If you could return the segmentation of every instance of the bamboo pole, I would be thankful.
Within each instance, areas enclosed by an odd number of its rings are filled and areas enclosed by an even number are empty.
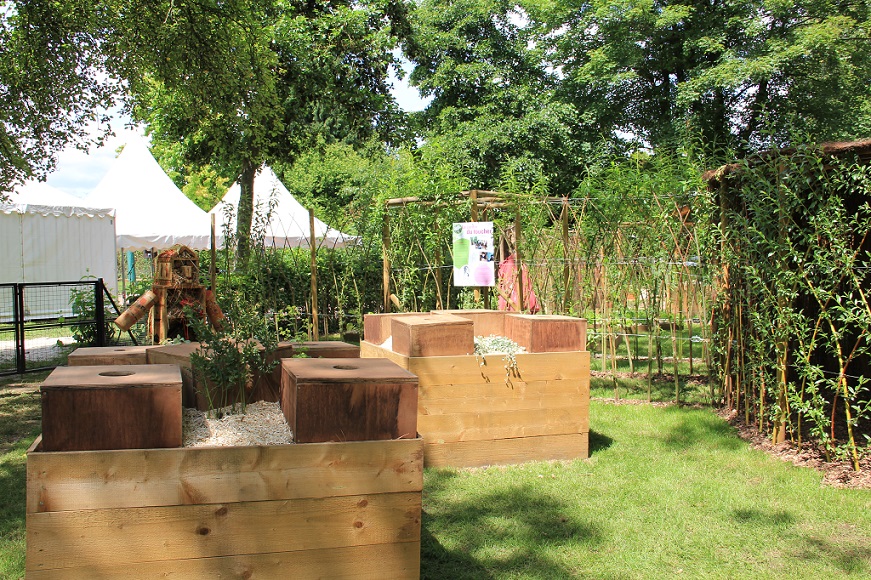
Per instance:
[[[521,221],[519,205],[515,211],[515,222],[514,226],[515,234],[515,267],[517,275],[516,282],[518,290],[518,312],[521,313],[524,311],[524,291],[523,270],[520,247],[521,241]]]
[[[317,250],[315,230],[315,218],[313,209],[309,208],[310,235],[310,244],[311,260],[310,264],[311,276],[311,293],[312,315],[312,340],[319,341],[318,316],[317,274]]]
[[[563,307],[563,314],[569,313],[569,306],[572,295],[571,283],[570,279],[571,271],[569,263],[569,218],[568,214],[569,210],[568,201],[568,197],[563,197],[562,201],[561,216],[563,251],[563,258],[564,262],[563,269],[563,282],[564,286]]]
[[[382,226],[382,283],[383,309],[384,313],[390,313],[391,298],[390,287],[390,266],[389,255],[390,241],[389,218],[389,213],[385,211]]]

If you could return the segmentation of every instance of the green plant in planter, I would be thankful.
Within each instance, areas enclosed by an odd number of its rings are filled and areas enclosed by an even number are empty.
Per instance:
[[[270,355],[275,350],[277,341],[264,317],[252,307],[244,305],[236,299],[225,311],[226,317],[221,330],[214,329],[192,309],[186,309],[187,319],[203,346],[191,355],[192,370],[202,394],[206,399],[209,412],[229,406],[235,413],[237,404],[244,413],[249,391],[253,388],[255,375],[269,373],[278,361],[269,361]]]

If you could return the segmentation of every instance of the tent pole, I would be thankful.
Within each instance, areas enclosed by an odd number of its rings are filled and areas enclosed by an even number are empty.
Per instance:
[[[127,298],[126,293],[126,280],[127,271],[125,265],[125,252],[122,246],[121,251],[120,260],[122,276],[121,277],[121,287],[122,291],[121,295],[125,303]]]
[[[313,318],[312,323],[312,337],[314,341],[319,341],[318,316],[318,311],[317,280],[316,276],[317,270],[317,249],[315,235],[315,218],[313,209],[309,208],[310,235],[311,261],[311,286],[312,314]]]
[[[215,214],[210,214],[211,218],[210,243],[210,288],[214,294],[216,291],[216,229]]]

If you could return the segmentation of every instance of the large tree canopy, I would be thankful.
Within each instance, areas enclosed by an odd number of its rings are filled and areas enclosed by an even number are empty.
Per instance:
[[[107,48],[115,57],[114,65],[129,82],[134,116],[150,123],[158,139],[175,144],[189,160],[222,165],[239,178],[243,193],[239,208],[238,233],[241,254],[245,254],[251,221],[254,173],[263,162],[290,161],[298,152],[318,142],[364,140],[374,133],[387,138],[399,115],[389,94],[388,69],[394,62],[392,51],[405,27],[403,4],[391,1],[357,2],[236,0],[220,2],[198,2],[179,0],[144,2],[118,2],[117,21],[130,23],[131,30],[115,29]]]
[[[413,35],[405,47],[406,55],[415,65],[409,80],[424,95],[433,97],[431,104],[420,116],[426,142],[444,152],[453,163],[467,173],[470,187],[498,188],[509,172],[526,184],[544,179],[557,194],[570,191],[580,161],[579,146],[583,132],[573,105],[555,99],[556,74],[548,68],[540,37],[540,28],[516,2],[500,0],[459,0],[447,3],[436,0],[423,0],[412,13]]]
[[[71,0],[64,2],[0,2],[0,197],[22,181],[34,176],[42,177],[55,166],[57,152],[71,144],[87,146],[91,139],[88,129],[96,130],[96,141],[108,131],[108,118],[99,112],[111,106],[118,86],[105,72],[103,54],[100,49],[98,27],[103,15],[91,2],[86,0]]]
[[[826,139],[852,137],[869,130],[867,104],[871,95],[871,56],[869,52],[869,2],[863,0],[584,0],[565,0],[551,23],[555,60],[565,75],[562,94],[606,130],[616,129],[638,135],[654,147],[698,134],[710,152],[719,147],[754,148],[783,144],[796,132]]]

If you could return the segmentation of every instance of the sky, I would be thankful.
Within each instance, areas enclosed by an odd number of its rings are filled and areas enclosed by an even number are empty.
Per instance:
[[[81,199],[87,196],[107,173],[116,155],[116,150],[131,139],[143,134],[142,128],[135,129],[125,128],[126,118],[116,115],[113,119],[112,125],[115,136],[108,139],[102,147],[94,147],[87,153],[71,147],[59,153],[57,169],[48,176],[45,183]],[[426,107],[428,101],[421,98],[417,90],[409,85],[405,80],[400,80],[391,73],[392,93],[400,107],[407,112],[418,111]],[[408,73],[411,65],[406,62],[404,66]]]

